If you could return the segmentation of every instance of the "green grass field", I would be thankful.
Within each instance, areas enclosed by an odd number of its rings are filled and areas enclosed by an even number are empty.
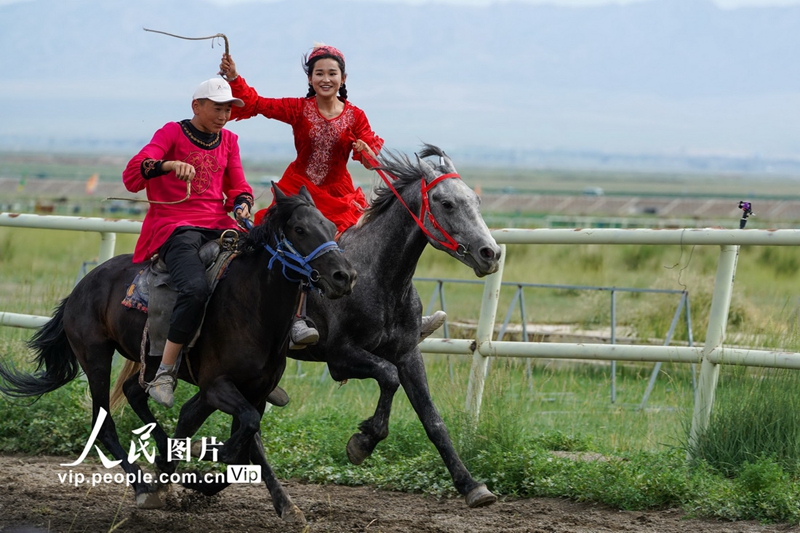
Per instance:
[[[698,461],[686,462],[686,432],[693,408],[691,366],[665,363],[645,409],[638,409],[653,365],[618,364],[616,404],[610,401],[611,378],[609,365],[544,361],[498,360],[491,362],[479,427],[471,428],[463,411],[471,359],[465,357],[425,356],[431,390],[460,453],[473,474],[501,494],[556,496],[607,503],[626,510],[679,506],[697,515],[798,523],[800,516],[799,500],[800,426],[794,401],[800,397],[797,374],[723,368],[714,418],[715,446],[705,445]],[[372,415],[377,399],[377,384],[352,380],[343,386],[323,376],[323,364],[290,362],[282,382],[293,400],[286,408],[268,411],[262,424],[267,455],[280,475],[312,481],[372,485],[395,489],[452,495],[452,483],[402,391],[397,394],[388,438],[360,468],[348,464],[343,448],[360,421]],[[690,291],[694,342],[700,343],[704,336],[718,252],[714,247],[566,246],[508,246],[504,280],[522,282],[681,289]],[[0,228],[0,306],[4,311],[48,315],[59,300],[68,295],[82,265],[97,256],[99,236],[77,232]],[[800,268],[800,252],[792,248],[745,247],[740,254],[727,335],[741,344],[798,350],[796,277]],[[33,404],[0,399],[0,452],[76,455],[81,450],[91,427],[84,383],[78,380]],[[525,291],[529,322],[608,326],[610,310],[607,292],[543,289]],[[618,297],[617,320],[641,338],[664,337],[678,297],[644,294]],[[446,285],[449,318],[454,321],[476,320],[483,285]],[[470,269],[429,248],[419,263],[418,277],[474,279]],[[0,359],[30,369],[25,342],[32,331],[0,326]],[[230,428],[228,417],[217,412],[198,433],[223,439]],[[127,409],[116,418],[123,443],[141,422]],[[167,429],[174,428],[178,410],[154,409]],[[132,251],[136,236],[118,235],[117,254]],[[502,320],[514,289],[503,288],[498,315]],[[194,393],[193,387],[181,383],[177,400],[183,401]],[[424,305],[428,302],[434,284],[418,285]],[[599,454],[609,461],[574,460],[582,453]],[[749,438],[753,433],[771,436],[769,445]],[[687,339],[687,331],[679,326],[675,339]]]

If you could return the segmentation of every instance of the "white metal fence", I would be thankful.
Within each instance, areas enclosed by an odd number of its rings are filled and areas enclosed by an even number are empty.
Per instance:
[[[475,419],[479,416],[487,370],[488,357],[509,357],[700,363],[701,368],[695,400],[691,438],[695,439],[707,429],[713,402],[720,364],[800,369],[800,353],[762,350],[734,349],[723,345],[734,277],[740,245],[785,246],[800,246],[800,230],[758,230],[690,229],[661,230],[645,229],[538,229],[532,230],[502,229],[491,232],[504,251],[507,244],[694,245],[720,246],[720,254],[704,347],[698,347],[549,343],[493,340],[504,262],[496,274],[486,277],[475,339],[426,339],[421,345],[422,351],[429,353],[473,355],[465,408]],[[138,233],[141,227],[139,221],[56,216],[46,216],[0,213],[0,226],[94,231],[101,234],[99,263],[114,255],[115,233]],[[0,312],[0,325],[35,327],[45,322],[48,318]]]
[[[519,357],[634,361],[702,363],[695,400],[690,439],[693,443],[707,428],[713,404],[720,363],[781,368],[800,368],[800,353],[726,348],[723,344],[740,245],[793,246],[800,244],[800,230],[677,229],[673,230],[635,229],[542,229],[530,230],[505,229],[493,231],[494,237],[504,250],[507,244],[574,244],[693,245],[712,245],[721,247],[704,347],[692,347],[520,342],[492,340],[503,269],[486,278],[476,339],[427,339],[423,350],[441,353],[472,354],[473,360],[467,392],[466,409],[476,420],[479,415],[487,369],[488,357]]]
[[[101,238],[98,256],[98,264],[114,256],[117,233],[139,234],[141,230],[142,221],[64,216],[46,216],[29,214],[7,213],[0,213],[0,226],[23,228],[56,229],[99,233]],[[38,328],[48,321],[49,317],[6,312],[0,311],[0,325],[28,328]]]

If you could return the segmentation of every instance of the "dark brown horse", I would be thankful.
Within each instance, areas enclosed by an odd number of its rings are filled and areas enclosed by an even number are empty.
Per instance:
[[[321,215],[304,189],[298,196],[286,197],[274,186],[276,201],[267,218],[244,237],[243,253],[231,263],[225,278],[219,283],[209,303],[200,336],[180,367],[178,378],[198,386],[200,391],[183,405],[174,438],[191,437],[213,411],[219,410],[233,416],[233,432],[219,451],[219,460],[229,464],[260,464],[262,474],[278,515],[289,521],[305,521],[302,513],[292,502],[268,465],[258,431],[269,393],[276,387],[284,371],[290,323],[299,298],[299,279],[306,276],[326,297],[337,298],[350,293],[357,275],[333,241],[335,226]],[[143,265],[132,263],[130,254],[110,259],[89,273],[59,305],[52,319],[34,334],[28,345],[37,352],[38,373],[25,374],[0,364],[0,392],[17,397],[38,396],[56,389],[74,379],[82,368],[86,375],[93,401],[93,426],[102,410],[109,411],[109,390],[112,359],[115,349],[129,360],[138,361],[146,315],[120,305],[128,285]],[[97,437],[134,482],[137,505],[144,507],[160,506],[155,487],[141,480],[139,465],[129,462],[117,434],[112,418],[106,416]],[[159,453],[155,463],[162,472],[174,472],[176,465],[167,461],[167,437],[148,407],[148,396],[139,384],[138,376],[132,376],[124,385],[125,394],[133,409],[145,424],[156,423],[153,433]],[[146,380],[151,380],[158,366],[158,358],[147,364]]]

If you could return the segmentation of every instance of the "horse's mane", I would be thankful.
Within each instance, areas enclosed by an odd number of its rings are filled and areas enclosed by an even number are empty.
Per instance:
[[[417,155],[420,160],[432,156],[437,156],[449,163],[450,167],[445,164],[434,164],[428,161],[413,162],[404,154],[384,149],[377,158],[380,164],[377,168],[396,178],[392,183],[398,193],[402,196],[405,189],[411,185],[419,182],[424,174],[419,164],[427,165],[438,174],[455,171],[449,158],[441,148],[426,143]],[[368,222],[377,215],[386,210],[396,198],[394,192],[384,184],[374,191],[374,196],[369,207],[364,212],[358,225],[361,225]]]
[[[309,201],[304,197],[300,195],[286,196],[283,200],[274,202],[269,208],[259,225],[253,227],[245,237],[245,250],[252,250],[260,248],[265,244],[269,244],[273,236],[281,233],[284,223],[288,220],[295,208],[306,205],[311,205]]]

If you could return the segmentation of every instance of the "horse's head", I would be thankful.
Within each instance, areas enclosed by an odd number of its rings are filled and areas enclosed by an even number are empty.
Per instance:
[[[410,162],[407,157],[400,157],[383,152],[380,157],[381,167],[399,178],[410,209],[422,224],[429,243],[434,247],[446,252],[473,269],[477,276],[481,277],[498,271],[501,250],[489,231],[479,211],[480,200],[476,193],[461,180],[450,158],[438,147],[426,144],[418,156],[416,165]],[[425,158],[438,155],[438,164],[432,163]],[[408,183],[412,175],[417,184]],[[388,196],[385,192],[379,193]]]
[[[251,232],[251,239],[273,244],[268,248],[278,252],[273,257],[283,264],[284,272],[292,279],[306,278],[328,298],[335,299],[351,293],[357,274],[334,241],[336,226],[323,216],[304,187],[295,196],[286,196],[273,181],[275,202],[262,223]]]

